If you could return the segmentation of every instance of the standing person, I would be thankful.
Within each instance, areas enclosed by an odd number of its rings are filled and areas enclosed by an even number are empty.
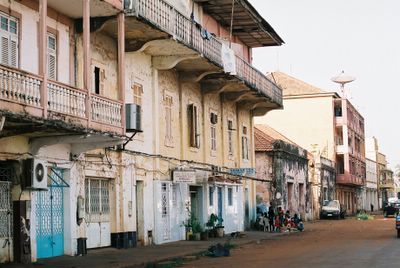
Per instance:
[[[371,202],[370,206],[371,208],[371,212],[373,212],[374,206]]]
[[[283,227],[284,223],[284,212],[281,206],[280,208],[279,206],[278,211],[278,215],[279,219],[280,227]]]
[[[274,223],[275,215],[274,210],[272,206],[269,207],[268,216],[269,226],[269,230],[271,233],[275,231]]]

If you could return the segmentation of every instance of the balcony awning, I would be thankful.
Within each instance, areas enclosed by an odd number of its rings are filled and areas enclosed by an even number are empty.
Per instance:
[[[283,44],[284,42],[271,26],[257,11],[247,0],[235,0],[233,20],[233,34],[241,39],[246,45],[250,47],[279,46]],[[202,4],[204,11],[218,21],[221,25],[227,29],[230,28],[232,5],[232,0],[193,0],[197,3]]]

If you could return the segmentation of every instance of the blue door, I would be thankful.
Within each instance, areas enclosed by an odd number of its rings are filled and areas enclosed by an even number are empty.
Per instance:
[[[222,188],[220,187],[218,187],[218,194],[217,192],[218,198],[218,218],[221,219],[222,219],[222,211],[223,207],[222,196]]]
[[[48,191],[41,191],[37,193],[38,198],[36,205],[36,215],[37,253],[37,258],[45,258],[63,255],[64,251],[64,235],[63,231],[64,227],[63,216],[63,187],[60,187],[57,183],[63,175],[62,170],[53,168],[49,170],[49,187]]]

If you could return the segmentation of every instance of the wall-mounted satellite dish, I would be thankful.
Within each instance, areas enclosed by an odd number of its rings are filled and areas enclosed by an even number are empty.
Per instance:
[[[347,98],[348,96],[346,95],[348,95],[345,91],[345,87],[344,89],[345,84],[352,82],[356,79],[356,78],[347,74],[343,71],[338,75],[336,76],[331,78],[332,81],[341,85],[342,96],[343,98]]]

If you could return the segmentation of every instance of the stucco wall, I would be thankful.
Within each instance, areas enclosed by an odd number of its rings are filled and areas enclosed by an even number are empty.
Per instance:
[[[267,124],[309,151],[319,151],[325,157],[331,160],[335,161],[335,152],[333,102],[332,97],[303,98],[299,99],[293,98],[285,98],[283,101],[284,110],[274,110],[261,117],[256,117],[254,122],[261,124]]]
[[[108,98],[115,99],[119,98],[118,92],[117,73],[118,68],[117,57],[117,41],[114,39],[100,32],[91,33],[90,38],[91,67],[90,71],[92,92],[94,92],[94,68],[95,66],[100,68],[100,95]],[[77,62],[77,85],[79,88],[83,88],[83,38],[82,34],[79,34],[76,40]]]

